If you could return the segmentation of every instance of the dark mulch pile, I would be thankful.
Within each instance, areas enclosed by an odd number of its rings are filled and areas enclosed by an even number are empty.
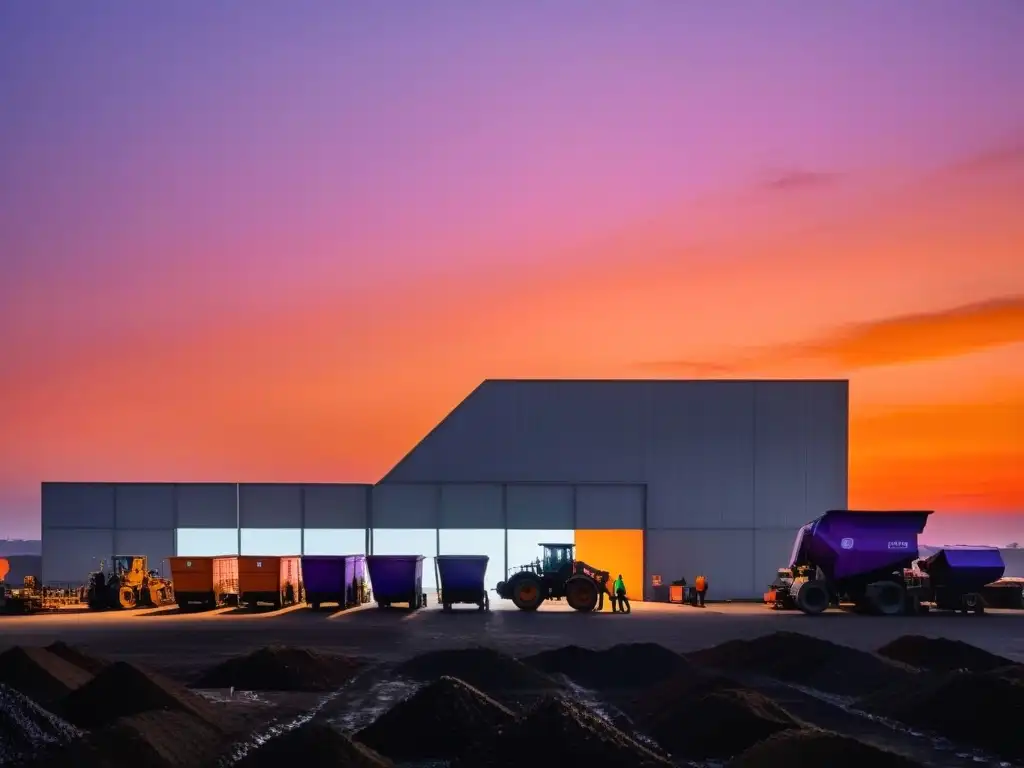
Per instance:
[[[222,736],[217,730],[193,714],[180,711],[149,711],[121,718],[108,725],[62,747],[48,750],[31,763],[32,768],[66,768],[70,766],[96,766],[100,768],[123,768],[127,766],[143,766],[155,768],[197,768],[213,758],[219,750]]]
[[[278,768],[285,765],[301,766],[305,768],[316,768],[332,766],[344,766],[348,768],[391,768],[393,763],[364,745],[356,743],[326,724],[313,722],[299,727],[269,740],[257,748],[252,750],[236,763],[237,768]]]
[[[868,745],[855,739],[830,732],[816,729],[786,731],[775,735],[751,747],[728,763],[728,768],[922,768],[921,764],[897,754]]]
[[[489,694],[511,691],[552,692],[562,688],[555,680],[516,659],[490,648],[471,648],[429,652],[412,658],[398,666],[395,671],[398,675],[425,682],[431,682],[443,676],[454,677]]]
[[[563,768],[567,766],[601,766],[605,768],[669,768],[671,763],[620,731],[582,706],[556,696],[545,698],[514,722],[498,729],[482,739],[451,764],[455,768]]]
[[[69,645],[61,641],[57,641],[46,646],[45,650],[80,668],[94,675],[110,664],[109,660],[99,657],[90,654],[78,646]]]
[[[584,687],[599,691],[614,689],[643,688],[658,684],[667,678],[688,671],[693,665],[682,656],[656,643],[619,644],[603,651],[599,651],[572,645],[523,658],[523,662],[547,674],[562,674]]]
[[[33,755],[38,750],[49,745],[64,743],[78,738],[81,734],[77,729],[39,706],[24,695],[0,683],[0,765],[11,763],[20,758]]]
[[[698,664],[723,670],[741,670],[839,695],[859,696],[890,686],[907,686],[917,675],[902,666],[873,654],[857,650],[803,634],[788,632],[777,632],[751,640],[736,640],[689,654],[686,658]]]
[[[47,709],[53,708],[69,693],[88,683],[92,679],[92,675],[42,648],[16,646],[0,655],[0,682],[18,691]]]
[[[515,720],[513,712],[478,690],[455,678],[443,677],[393,707],[382,715],[372,724],[355,735],[356,740],[395,760],[453,759],[463,753],[465,749],[482,735]]]
[[[862,699],[859,706],[866,711],[938,734],[952,741],[976,746],[1010,760],[1024,759],[1024,731],[1014,719],[1015,714],[1024,712],[1024,678],[998,670],[983,673],[957,672],[922,677],[916,685],[903,690],[885,690]]]
[[[125,662],[113,662],[85,685],[71,692],[61,703],[61,712],[71,723],[84,728],[94,728],[108,725],[121,718],[153,711],[186,712],[211,725],[222,725],[222,715],[218,709],[201,697],[160,676],[143,670]]]
[[[987,672],[1006,667],[1021,666],[1009,659],[989,652],[961,641],[942,638],[933,638],[917,635],[906,635],[898,638],[879,649],[878,653],[882,656],[921,669],[944,672],[963,670],[974,672]]]
[[[652,738],[664,749],[673,755],[695,760],[730,757],[779,732],[798,729],[804,725],[771,700],[758,692],[736,688],[727,688],[708,692],[681,695],[668,707],[638,723],[640,730]]]
[[[192,687],[197,688],[216,689],[233,687],[239,690],[258,691],[327,692],[336,690],[353,678],[363,665],[359,660],[340,655],[323,654],[304,649],[285,647],[266,647],[246,655],[229,659],[208,670]]]

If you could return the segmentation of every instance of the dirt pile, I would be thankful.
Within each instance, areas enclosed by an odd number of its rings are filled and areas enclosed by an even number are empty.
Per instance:
[[[86,684],[92,679],[92,675],[42,648],[16,646],[0,655],[0,682],[18,691],[47,709],[51,708],[71,692]]]
[[[65,746],[48,750],[29,765],[33,768],[62,768],[66,766],[95,766],[99,768],[122,768],[129,765],[145,766],[155,768],[194,768],[215,757],[219,748],[221,733],[192,714],[175,711],[155,712],[151,711],[119,719],[111,724]]]
[[[562,674],[584,687],[599,691],[611,689],[643,688],[655,685],[672,676],[689,672],[693,665],[682,656],[656,643],[619,644],[601,652],[573,645],[550,651],[546,651],[524,658],[523,662],[547,674]]]
[[[757,692],[738,688],[724,689],[683,694],[657,713],[648,716],[637,723],[640,730],[653,739],[670,754],[696,760],[731,757],[767,738],[783,731],[800,729],[804,724],[791,716],[772,700]]]
[[[336,690],[350,680],[360,669],[361,663],[357,660],[341,655],[323,654],[305,649],[275,646],[263,648],[246,655],[229,659],[206,671],[192,687],[209,689],[232,688],[255,691],[327,692]]]
[[[668,768],[672,763],[648,749],[580,705],[555,696],[544,699],[517,720],[486,735],[451,764],[455,768],[520,768],[527,765],[536,768],[560,767],[568,765],[601,766],[605,768]]]
[[[974,672],[987,672],[1002,668],[1018,666],[1011,660],[960,641],[943,638],[933,638],[917,635],[906,635],[898,638],[879,649],[878,655],[922,669],[945,672],[962,670]]]
[[[24,695],[0,683],[0,765],[11,763],[20,758],[34,754],[40,749],[49,745],[67,742],[78,738],[81,734],[76,728],[43,709]]]
[[[419,655],[399,665],[395,670],[398,675],[425,682],[432,682],[444,676],[454,677],[489,694],[511,691],[551,692],[559,690],[561,686],[551,678],[518,660],[490,648],[470,648],[466,649],[434,651]]]
[[[221,719],[219,711],[203,698],[184,689],[170,681],[124,662],[113,662],[85,685],[73,691],[62,701],[61,712],[72,724],[89,729],[108,725],[120,718],[156,711],[184,712],[194,715],[211,725],[218,724]]]
[[[921,764],[895,753],[873,747],[855,739],[816,729],[806,729],[779,733],[751,747],[728,763],[728,768],[776,768],[781,765],[787,768],[865,768],[923,768]]]
[[[356,740],[395,760],[428,760],[452,759],[463,753],[467,747],[483,735],[515,720],[515,714],[482,692],[458,679],[446,676],[420,690],[383,714],[372,724],[355,735]]]
[[[728,671],[735,670],[757,674],[835,694],[853,696],[863,695],[890,686],[906,686],[916,675],[900,665],[875,655],[802,634],[789,632],[777,632],[751,640],[733,640],[714,647],[687,654],[688,659],[701,665]]]
[[[983,673],[956,672],[922,678],[917,686],[902,690],[888,690],[863,698],[859,705],[865,711],[929,731],[955,742],[974,745],[1009,760],[1024,759],[1024,732],[1009,713],[1024,712],[1024,681],[1021,677],[995,670]]]
[[[57,641],[44,648],[50,653],[61,658],[69,663],[94,675],[110,664],[109,660],[91,655],[78,646],[69,645],[61,641]]]
[[[331,766],[345,766],[349,768],[391,768],[393,763],[365,746],[354,742],[324,723],[309,723],[270,739],[258,747],[250,751],[240,760],[234,764],[237,768],[278,768],[283,765],[300,765],[306,768],[315,768]]]

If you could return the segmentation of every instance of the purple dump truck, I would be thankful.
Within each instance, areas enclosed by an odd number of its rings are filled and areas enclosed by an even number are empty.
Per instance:
[[[379,608],[386,609],[397,603],[405,603],[413,610],[426,606],[427,602],[426,594],[422,591],[422,574],[424,555],[367,555],[366,562],[375,600]]]
[[[482,611],[489,610],[489,598],[485,583],[485,578],[489,560],[489,556],[479,555],[440,555],[435,558],[442,608],[446,611],[452,610],[453,604],[474,604]]]
[[[316,556],[304,555],[302,559],[302,569],[305,586],[306,602],[316,611],[324,604],[335,603],[340,609],[350,608],[369,601],[369,592],[366,576],[366,557],[362,555]]]
[[[919,555],[918,537],[925,529],[931,511],[872,511],[832,510],[803,526],[798,532],[788,567],[781,569],[764,597],[766,603],[780,609],[797,609],[807,614],[816,614],[847,601],[863,612],[888,615],[924,612],[931,608],[984,612],[983,587],[1003,575],[1003,566],[998,550],[963,548],[941,550],[933,556],[917,563]]]

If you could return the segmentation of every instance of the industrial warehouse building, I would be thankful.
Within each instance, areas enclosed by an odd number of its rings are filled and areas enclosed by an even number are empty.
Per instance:
[[[78,582],[112,554],[145,554],[157,569],[172,555],[255,554],[487,554],[491,559],[487,580],[492,587],[508,569],[536,558],[540,542],[575,541],[579,559],[624,576],[632,596],[650,598],[652,582],[707,575],[714,598],[759,597],[779,565],[787,561],[797,527],[826,510],[847,506],[848,426],[848,381],[667,381],[487,380],[476,389],[375,485],[333,484],[137,483],[44,483],[42,487],[43,579],[47,582]],[[435,585],[432,561],[424,568],[425,587]]]

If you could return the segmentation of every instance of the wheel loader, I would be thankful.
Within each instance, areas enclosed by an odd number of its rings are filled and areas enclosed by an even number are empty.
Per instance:
[[[128,609],[138,607],[157,607],[175,604],[175,599],[172,582],[159,576],[158,571],[149,569],[147,556],[133,555],[112,556],[109,571],[101,561],[99,570],[89,575],[87,601],[91,610]]]
[[[569,606],[578,611],[602,610],[606,593],[610,597],[610,574],[574,558],[574,544],[556,543],[541,543],[542,558],[521,567],[505,581],[499,582],[496,587],[497,594],[504,599],[511,599],[517,608],[529,611],[536,610],[545,599],[565,599]]]

